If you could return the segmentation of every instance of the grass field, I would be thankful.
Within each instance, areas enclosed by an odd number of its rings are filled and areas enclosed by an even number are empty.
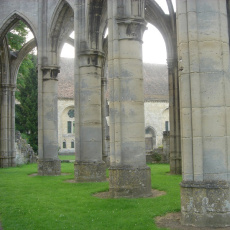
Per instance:
[[[170,166],[162,164],[148,165],[151,167],[152,179],[152,187],[159,190],[163,190],[168,193],[163,196],[155,198],[123,199],[102,199],[91,196],[95,193],[109,190],[109,182],[95,183],[66,183],[65,180],[69,179],[73,179],[74,175],[73,163],[62,163],[62,173],[70,173],[70,175],[60,176],[38,176],[32,177],[27,175],[37,172],[37,164],[32,164],[14,168],[0,169],[0,221],[4,230],[61,230],[65,229],[86,230],[107,230],[128,229],[126,230],[140,229],[144,230],[151,229],[159,229],[155,226],[154,217],[181,210],[180,209],[180,203],[179,184],[181,180],[181,176],[173,176],[168,174]]]

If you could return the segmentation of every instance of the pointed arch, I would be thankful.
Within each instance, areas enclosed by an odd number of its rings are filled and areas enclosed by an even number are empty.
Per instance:
[[[71,5],[65,0],[59,0],[59,1],[55,9],[51,19],[51,24],[49,36],[51,47],[51,51],[54,55],[59,57],[59,55],[61,51],[62,46],[63,46],[65,41],[73,30],[74,28],[74,11]],[[57,57],[53,57],[54,60]]]
[[[16,23],[20,20],[24,22],[26,24],[33,34],[35,39],[37,38],[37,30],[36,30],[34,25],[33,24],[25,15],[21,13],[16,10],[15,10],[10,14],[9,14],[7,18],[3,21],[2,25],[0,25],[0,41],[1,43],[8,32],[9,32],[11,28],[15,26]]]
[[[147,0],[146,3],[145,14],[146,20],[157,28],[161,33],[165,41],[167,52],[167,58],[170,59],[177,57],[176,34],[175,22],[176,18],[175,19],[175,14],[170,7],[171,5],[167,2],[170,12],[170,15],[166,15],[162,9],[156,2],[155,0]],[[171,14],[172,12],[173,14],[172,16]]]
[[[37,45],[36,40],[34,39],[32,39],[29,41],[25,44],[24,43],[23,47],[17,52],[16,57],[18,57],[14,60],[12,60],[11,67],[11,72],[12,82],[16,85],[17,80],[17,76],[19,68],[23,60],[29,52],[31,52]]]

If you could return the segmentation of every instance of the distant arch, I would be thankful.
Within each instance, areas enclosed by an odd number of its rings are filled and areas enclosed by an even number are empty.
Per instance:
[[[35,40],[37,40],[37,31],[34,26],[32,22],[23,14],[16,10],[9,14],[8,16],[3,22],[1,26],[0,24],[0,44],[4,38],[9,31],[10,31],[12,27],[14,27],[16,23],[20,20],[24,22],[28,27],[30,29],[34,36]]]
[[[156,149],[156,138],[157,134],[155,129],[153,127],[149,126],[148,125],[145,129],[145,147],[146,151],[152,151],[155,147]]]
[[[65,0],[59,0],[59,1],[56,7],[52,16],[51,23],[50,32],[49,37],[51,45],[51,49],[53,64],[57,64],[59,63],[59,59],[60,53],[65,41],[66,41],[71,33],[74,29],[74,11],[71,5]]]
[[[174,59],[177,55],[176,37],[175,18],[175,14],[173,10],[172,9],[172,4],[168,3],[170,15],[166,15],[160,6],[153,0],[147,0],[146,4],[145,13],[145,17],[148,22],[156,27],[161,33],[164,39],[166,46],[167,54],[167,58],[170,59]]]
[[[37,46],[36,40],[35,39],[31,39],[30,41],[25,44],[24,45],[19,51],[17,54],[17,58],[16,59],[12,61],[11,66],[11,74],[13,79],[12,80],[16,86],[17,76],[17,74],[20,66],[23,60],[27,55],[30,52]]]

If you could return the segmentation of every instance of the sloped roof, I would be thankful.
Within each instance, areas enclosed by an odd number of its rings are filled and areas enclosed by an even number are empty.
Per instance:
[[[143,67],[144,81],[144,93],[145,101],[160,101],[164,100],[168,101],[168,72],[167,65],[158,64],[154,64],[144,63]],[[58,98],[67,99],[74,99],[74,58],[61,58],[60,61],[61,70],[58,76]]]
[[[161,64],[156,64],[144,63],[143,68],[144,88],[144,93],[145,101],[160,100],[168,100],[169,96],[168,83],[168,70],[167,65]]]

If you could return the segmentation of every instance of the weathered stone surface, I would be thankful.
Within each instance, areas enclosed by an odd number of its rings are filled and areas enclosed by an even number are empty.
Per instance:
[[[120,167],[110,167],[109,170],[109,175],[110,189],[109,187],[110,195],[111,197],[116,198],[122,197],[129,198],[146,197],[151,196],[151,172],[149,167],[144,167],[136,168],[128,166],[124,166]]]
[[[52,176],[61,175],[61,161],[59,160],[51,160],[39,159],[38,162],[38,175],[43,176]]]
[[[99,182],[106,181],[106,164],[103,162],[84,162],[76,161],[74,165],[75,171],[75,178],[76,182]]]
[[[229,188],[229,184],[224,181],[210,182],[187,182],[183,181],[181,184],[181,200],[182,224],[187,225],[191,225],[199,227],[223,227],[230,226],[230,203]]]

